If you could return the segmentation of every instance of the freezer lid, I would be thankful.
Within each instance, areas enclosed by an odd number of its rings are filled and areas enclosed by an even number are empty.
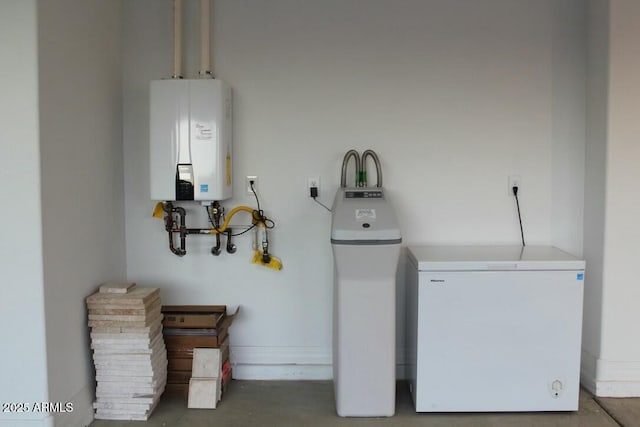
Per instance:
[[[537,270],[585,270],[585,261],[559,249],[551,246],[482,246],[410,246],[408,249],[410,262],[420,271],[482,271]]]
[[[361,245],[390,244],[399,244],[401,240],[401,234],[393,208],[386,198],[384,189],[375,187],[365,188],[339,188],[334,201],[332,219],[331,240],[332,244],[357,244]]]

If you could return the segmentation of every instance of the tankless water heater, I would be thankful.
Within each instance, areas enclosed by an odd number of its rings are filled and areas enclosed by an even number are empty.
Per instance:
[[[167,201],[186,200],[209,201],[221,201],[232,197],[231,159],[232,153],[231,115],[232,107],[231,89],[228,85],[218,79],[171,79],[151,82],[150,91],[150,191],[152,200]]]

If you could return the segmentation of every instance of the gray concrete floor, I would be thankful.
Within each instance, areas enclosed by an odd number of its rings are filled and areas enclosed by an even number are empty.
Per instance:
[[[396,409],[396,416],[389,418],[339,418],[335,412],[331,381],[241,381],[235,380],[229,386],[228,392],[215,410],[201,410],[187,409],[186,398],[170,396],[164,396],[148,422],[94,421],[90,427],[127,427],[131,426],[170,427],[240,426],[374,426],[485,427],[615,427],[619,426],[630,427],[640,426],[640,399],[595,399],[585,391],[581,391],[579,412],[563,413],[499,413],[477,414],[415,414],[406,382],[398,382]]]

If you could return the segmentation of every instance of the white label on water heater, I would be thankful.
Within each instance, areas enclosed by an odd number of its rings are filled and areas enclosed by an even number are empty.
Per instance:
[[[376,218],[376,210],[371,208],[368,208],[364,209],[356,209],[355,212],[355,218],[357,221],[370,220],[375,220]]]
[[[212,129],[204,124],[198,123],[195,125],[196,131],[196,139],[201,140],[208,140],[212,139],[213,134],[212,133]]]

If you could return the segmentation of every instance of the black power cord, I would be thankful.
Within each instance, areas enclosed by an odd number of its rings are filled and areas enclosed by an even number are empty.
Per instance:
[[[222,231],[216,226],[212,217],[208,206],[204,207],[208,215],[210,224],[211,224],[214,230],[221,234],[222,234],[226,233]],[[248,232],[257,226],[253,223],[252,225],[242,232],[231,234],[231,237],[234,237],[242,235]]]
[[[256,200],[258,211],[258,212],[262,212],[261,211],[259,200],[256,192],[254,186],[254,180],[250,180],[250,187]]]
[[[250,186],[252,191],[255,197],[257,205],[258,210],[253,212],[253,217],[256,222],[262,222],[266,229],[273,229],[275,226],[275,222],[265,216],[263,210],[261,210],[260,205],[259,199],[255,190],[254,185],[254,180],[250,180]],[[255,223],[253,226],[255,227]]]
[[[254,181],[250,180],[250,186],[252,191],[255,197],[258,209],[253,211],[252,217],[256,222],[250,226],[245,230],[239,233],[231,234],[232,237],[240,236],[250,231],[256,227],[258,222],[263,223],[266,229],[273,229],[275,226],[275,222],[272,220],[266,217],[260,207],[260,203],[256,192],[254,188]],[[214,229],[219,233],[223,233],[215,224],[212,217],[208,206],[204,206],[206,211],[210,222]]]
[[[519,203],[518,194],[518,187],[513,185],[512,189],[516,202],[519,222],[521,235],[522,242],[522,246],[525,247],[525,241],[524,237],[522,221]]]
[[[316,187],[310,187],[310,197],[312,197],[314,201],[326,209],[327,211],[332,212],[332,209],[328,207],[321,202],[317,200],[318,194],[318,188]]]

